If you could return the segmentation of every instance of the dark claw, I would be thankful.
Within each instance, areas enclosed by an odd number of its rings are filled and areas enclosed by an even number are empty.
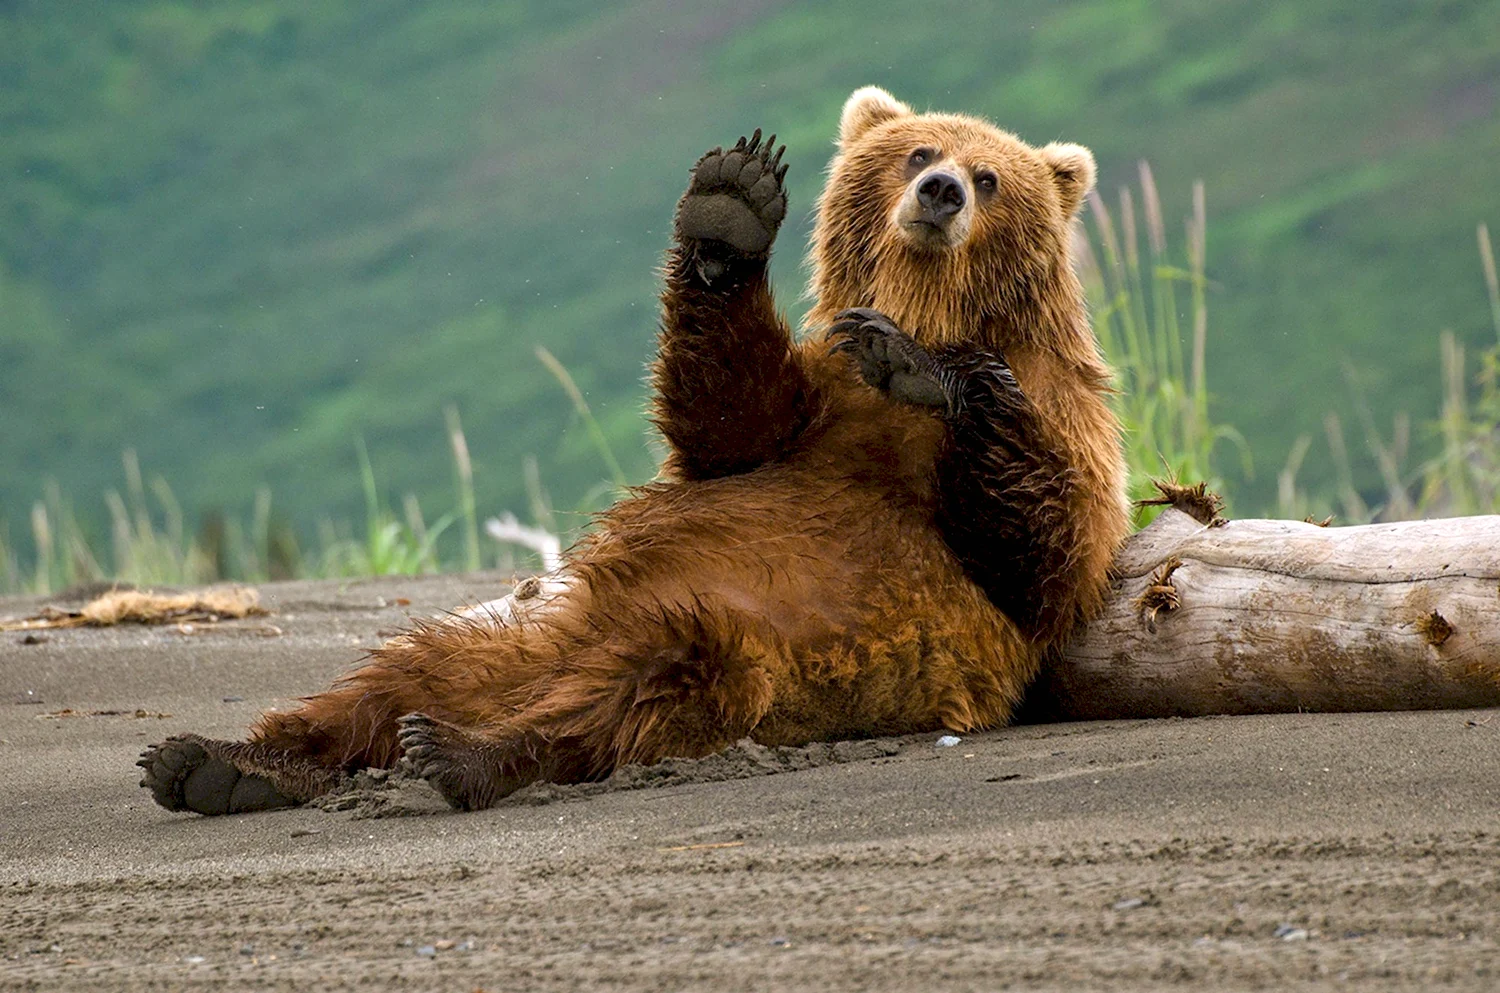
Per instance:
[[[834,323],[825,335],[825,340],[842,335],[851,337],[857,335],[860,330],[872,322],[862,319],[851,318],[847,316],[850,312],[846,311],[836,316]]]

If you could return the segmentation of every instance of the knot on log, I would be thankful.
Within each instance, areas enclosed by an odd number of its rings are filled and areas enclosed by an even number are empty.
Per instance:
[[[1223,499],[1207,489],[1206,481],[1191,485],[1180,484],[1174,477],[1165,480],[1151,479],[1152,485],[1157,489],[1159,496],[1136,501],[1136,507],[1159,506],[1170,506],[1187,514],[1205,526],[1219,527],[1228,522],[1219,514],[1223,507]]]
[[[535,576],[529,576],[519,581],[514,587],[512,595],[516,600],[521,601],[532,599],[538,596],[542,590],[541,580]]]
[[[1162,564],[1152,576],[1148,585],[1135,601],[1142,614],[1143,621],[1151,633],[1156,633],[1156,616],[1162,612],[1170,612],[1180,607],[1180,595],[1171,580],[1173,572],[1182,565],[1181,560],[1174,555]]]
[[[1454,627],[1437,610],[1433,610],[1418,621],[1417,626],[1418,631],[1424,636],[1429,645],[1436,647],[1445,643],[1455,631]]]

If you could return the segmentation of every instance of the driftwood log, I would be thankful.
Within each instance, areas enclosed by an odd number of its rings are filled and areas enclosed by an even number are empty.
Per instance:
[[[1172,507],[1128,541],[1117,560],[1118,578],[1104,613],[1088,625],[1042,677],[1027,702],[1031,718],[1087,719],[1309,711],[1401,710],[1500,706],[1500,515],[1333,528],[1279,520],[1203,521]]]

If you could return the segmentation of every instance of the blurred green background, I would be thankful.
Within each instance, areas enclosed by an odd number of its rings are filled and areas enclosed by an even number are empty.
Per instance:
[[[1207,185],[1208,375],[1214,418],[1241,431],[1255,460],[1252,478],[1234,456],[1221,460],[1233,511],[1244,516],[1274,511],[1277,473],[1301,434],[1315,437],[1299,479],[1312,492],[1335,486],[1322,419],[1366,402],[1381,425],[1409,410],[1417,449],[1437,445],[1440,330],[1477,349],[1495,339],[1473,232],[1480,221],[1500,222],[1500,20],[1493,0],[1159,3],[1102,0],[930,3],[625,2],[206,2],[10,0],[0,5],[0,510],[14,546],[26,546],[29,512],[53,479],[85,528],[107,533],[104,491],[123,486],[122,450],[170,483],[192,526],[212,512],[247,515],[258,488],[269,487],[278,525],[306,536],[323,520],[357,519],[364,504],[355,439],[365,442],[383,500],[411,492],[435,512],[456,506],[444,408],[456,407],[468,437],[480,514],[534,505],[523,483],[528,455],[558,509],[596,507],[607,471],[571,401],[534,354],[542,344],[572,373],[631,482],[649,479],[656,457],[642,411],[655,326],[656,267],[686,170],[703,149],[762,125],[787,141],[793,208],[774,264],[782,305],[800,314],[806,232],[842,101],[857,85],[879,83],[916,107],[982,113],[1036,144],[1062,137],[1092,146],[1109,200],[1150,160],[1173,238],[1197,178]],[[1356,459],[1354,486],[1376,498],[1382,485],[1372,459]]]

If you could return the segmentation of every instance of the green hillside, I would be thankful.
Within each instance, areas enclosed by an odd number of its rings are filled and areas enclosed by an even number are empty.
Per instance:
[[[1382,419],[1405,408],[1422,424],[1438,411],[1438,331],[1478,346],[1493,340],[1472,231],[1479,220],[1500,227],[1500,22],[1492,2],[1154,3],[1095,0],[976,3],[479,3],[85,0],[0,3],[0,507],[15,537],[48,477],[97,515],[127,446],[193,510],[245,510],[258,484],[270,485],[278,512],[302,529],[361,507],[354,439],[365,438],[383,485],[445,510],[453,501],[442,409],[458,406],[473,450],[481,511],[526,507],[521,467],[532,454],[557,505],[576,508],[606,473],[569,401],[533,355],[544,344],[572,371],[631,478],[646,479],[654,460],[641,410],[654,326],[655,267],[686,168],[703,148],[763,125],[789,143],[794,216],[775,264],[783,303],[796,310],[802,245],[842,99],[859,84],[880,83],[916,106],[982,112],[1037,143],[1064,136],[1095,149],[1106,194],[1134,179],[1138,159],[1152,161],[1170,219],[1186,214],[1191,180],[1207,182],[1211,384],[1218,416],[1250,438],[1258,475],[1231,488],[1240,512],[1264,510],[1293,439],[1351,405],[1347,366]],[[1302,479],[1316,488],[1332,478],[1317,446]]]

